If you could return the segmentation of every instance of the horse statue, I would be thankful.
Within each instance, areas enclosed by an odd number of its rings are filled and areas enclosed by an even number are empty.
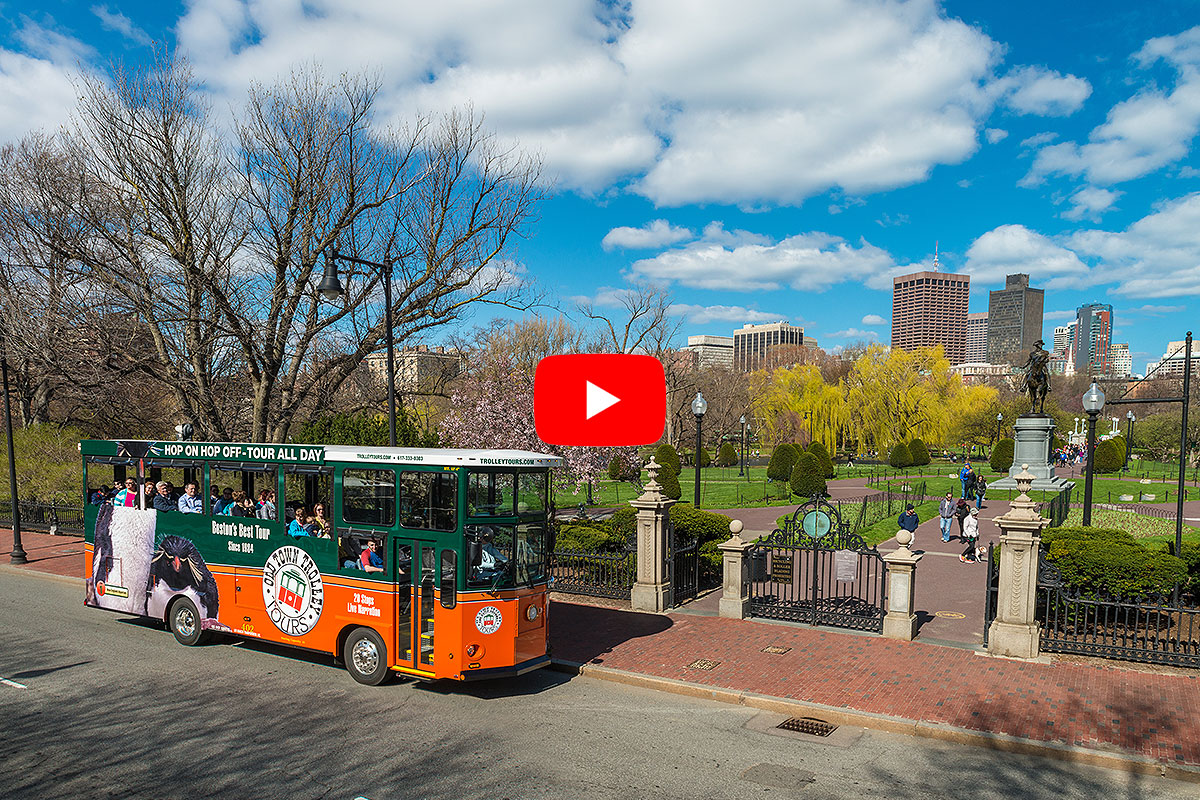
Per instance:
[[[1044,414],[1044,403],[1050,388],[1049,354],[1044,348],[1044,342],[1040,339],[1034,343],[1034,348],[1030,353],[1026,362],[1022,367],[1026,372],[1022,386],[1022,391],[1028,391],[1031,405],[1030,414]]]

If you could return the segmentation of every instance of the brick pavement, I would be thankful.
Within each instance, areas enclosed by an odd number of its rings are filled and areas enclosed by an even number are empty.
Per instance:
[[[791,624],[733,620],[680,613],[657,615],[555,600],[550,609],[551,643],[556,661],[597,665],[645,677],[681,681],[702,687],[752,693],[886,717],[1102,751],[1133,754],[1184,767],[1200,767],[1200,672],[1166,670],[1144,671],[1119,662],[1065,661],[1034,663],[991,658],[966,648],[889,640],[873,635],[829,631]],[[83,575],[82,539],[29,532],[22,535],[31,570],[75,577]],[[0,528],[0,557],[7,564],[12,532]],[[698,658],[719,662],[709,671],[688,668]],[[780,656],[761,652],[768,645],[790,648]]]

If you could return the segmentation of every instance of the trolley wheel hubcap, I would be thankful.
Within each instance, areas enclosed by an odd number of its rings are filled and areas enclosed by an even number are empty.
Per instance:
[[[183,604],[175,611],[175,625],[180,634],[186,638],[191,637],[195,632],[195,627],[196,623],[195,618],[190,608]]]
[[[352,648],[351,657],[355,669],[361,674],[368,675],[374,673],[379,663],[379,653],[374,643],[364,638],[356,642]]]

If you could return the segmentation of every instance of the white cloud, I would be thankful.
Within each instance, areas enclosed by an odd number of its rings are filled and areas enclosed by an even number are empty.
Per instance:
[[[733,324],[775,322],[788,319],[786,315],[776,312],[766,312],[749,309],[742,306],[728,306],[722,305],[706,306],[674,303],[671,307],[672,312],[680,316],[684,316],[691,322],[697,324],[706,324],[716,322],[725,322]]]
[[[777,242],[753,234],[728,241],[730,235],[719,226],[710,225],[701,239],[686,245],[634,263],[630,269],[634,275],[657,282],[676,283],[695,288],[747,291],[775,290],[787,286],[800,290],[821,291],[837,283],[850,280],[865,280],[892,267],[894,262],[886,252],[864,241],[855,246],[836,236],[819,232],[793,235]]]
[[[0,142],[13,141],[34,130],[43,129],[51,132],[67,122],[76,101],[76,92],[72,83],[71,71],[50,61],[0,49]]]
[[[996,100],[986,88],[1003,49],[979,30],[947,16],[936,2],[893,3],[888,0],[827,0],[821,4],[746,0],[732,13],[727,3],[686,0],[640,0],[598,8],[594,0],[535,0],[518,4],[484,4],[455,0],[434,4],[352,4],[330,0],[290,3],[214,0],[192,3],[176,28],[179,44],[195,58],[198,74],[225,100],[239,100],[247,84],[284,73],[303,55],[335,74],[369,67],[385,77],[379,103],[397,121],[416,110],[438,111],[473,100],[501,137],[542,153],[549,173],[567,187],[595,191],[619,182],[662,206],[708,201],[748,205],[794,203],[835,186],[857,194],[923,181],[935,165],[960,163],[977,150],[980,124]]]
[[[1011,89],[1006,98],[1006,104],[1019,113],[1043,116],[1066,116],[1075,112],[1091,94],[1091,84],[1086,80],[1073,75],[1063,75],[1055,71],[1026,66],[1016,69],[1000,83]]]
[[[1061,320],[1076,319],[1077,315],[1077,310],[1057,310],[1057,311],[1043,312],[1043,319],[1048,321],[1053,320]]]
[[[1040,132],[1021,141],[1021,146],[1027,148],[1035,148],[1053,141],[1059,136],[1054,132]]]
[[[100,21],[103,28],[120,34],[136,44],[147,46],[153,44],[150,36],[143,30],[135,25],[130,18],[119,12],[110,12],[106,6],[94,5],[90,10]]]
[[[1009,136],[1008,131],[1002,129],[992,128],[985,129],[985,136],[989,144],[996,144]]]
[[[832,332],[827,336],[833,340],[843,339],[864,340],[878,340],[879,336],[878,332],[870,330],[863,330],[855,327],[851,327],[844,330]]]
[[[1142,306],[1128,309],[1123,309],[1123,314],[1143,314],[1153,316],[1157,316],[1165,314],[1183,312],[1187,307],[1183,305],[1155,305],[1147,304]]]
[[[1085,285],[1092,278],[1089,269],[1074,252],[1057,244],[1047,237],[1020,225],[1002,225],[984,234],[975,240],[967,251],[967,261],[962,271],[971,275],[973,281],[982,284],[1002,282],[1007,274],[1024,273],[1036,276],[1041,285],[1053,289]]]
[[[860,324],[867,325],[883,325],[888,323],[882,316],[875,314],[868,314],[863,317]]]
[[[1178,36],[1151,39],[1134,57],[1145,68],[1161,58],[1177,68],[1178,76],[1173,89],[1165,91],[1152,84],[1111,108],[1105,122],[1091,131],[1087,143],[1065,142],[1045,147],[1038,152],[1030,172],[1021,182],[1025,185],[1034,185],[1049,175],[1083,176],[1093,184],[1108,185],[1140,177],[1183,158],[1200,128],[1200,50],[1200,28],[1194,28]]]
[[[674,226],[662,218],[650,222],[640,228],[626,227],[616,227],[609,231],[602,240],[602,246],[606,251],[618,248],[627,249],[650,249],[668,246],[695,237],[694,232],[686,228]]]
[[[1076,192],[1070,199],[1073,206],[1062,214],[1065,219],[1078,220],[1084,218],[1096,219],[1106,211],[1110,209],[1115,201],[1121,196],[1123,192],[1088,186]]]

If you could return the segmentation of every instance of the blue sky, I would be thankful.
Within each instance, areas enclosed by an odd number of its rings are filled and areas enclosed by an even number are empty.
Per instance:
[[[1114,305],[1115,341],[1129,341],[1137,372],[1193,325],[1200,291],[1200,164],[1193,146],[1200,128],[1200,2],[987,3],[812,0],[801,3],[650,0],[626,3],[575,0],[395,2],[193,0],[187,3],[42,2],[0,3],[0,142],[64,122],[72,101],[70,75],[114,60],[144,61],[152,42],[164,42],[188,52],[218,109],[236,105],[251,80],[269,80],[302,60],[316,60],[332,73],[370,69],[382,76],[382,121],[472,103],[498,135],[542,154],[555,191],[515,259],[569,311],[580,296],[605,304],[638,280],[669,286],[689,333],[727,334],[744,322],[786,319],[803,326],[828,349],[862,339],[889,340],[891,276],[930,266],[937,241],[943,270],[972,274],[971,311],[986,310],[988,289],[1002,288],[1006,272],[1027,272],[1046,293],[1046,338],[1084,301]]]

